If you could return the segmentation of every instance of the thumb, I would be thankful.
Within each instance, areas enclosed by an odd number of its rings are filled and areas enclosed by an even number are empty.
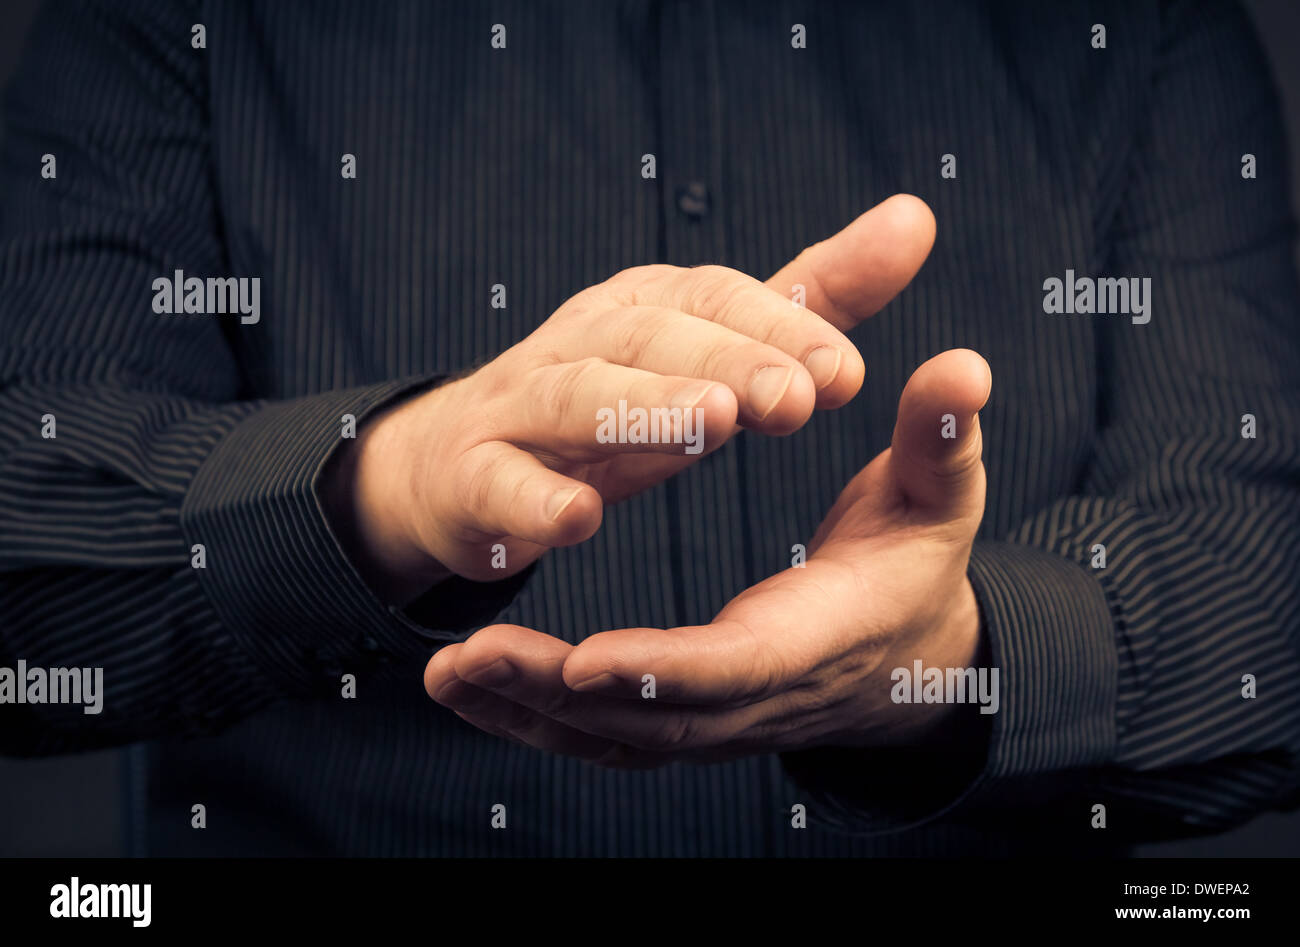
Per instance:
[[[936,228],[934,215],[921,199],[907,194],[896,194],[864,213],[838,233],[804,250],[799,256],[768,280],[766,285],[789,298],[797,285],[804,286],[806,308],[818,314],[842,331],[846,331],[877,312],[907,286],[923,264],[933,245]]]
[[[984,494],[984,471],[982,463],[982,438],[977,414],[989,398],[992,382],[990,367],[980,355],[968,349],[952,349],[929,359],[914,372],[903,390],[891,445],[891,469],[897,486],[910,501],[940,515],[959,516],[975,507],[982,513]]]

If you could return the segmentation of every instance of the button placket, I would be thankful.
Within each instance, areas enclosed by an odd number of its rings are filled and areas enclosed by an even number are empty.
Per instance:
[[[665,3],[660,21],[660,102],[661,116],[660,169],[664,173],[663,208],[664,261],[678,266],[731,262],[726,227],[723,169],[726,114],[721,92],[717,14],[712,0]],[[680,556],[674,566],[674,604],[679,622],[707,621],[725,601],[719,593],[739,593],[745,580],[747,529],[743,516],[737,442],[733,441],[666,483],[666,503]]]

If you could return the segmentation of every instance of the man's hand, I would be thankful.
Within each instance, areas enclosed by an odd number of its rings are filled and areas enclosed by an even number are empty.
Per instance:
[[[438,652],[426,667],[425,686],[431,696],[489,733],[616,767],[656,765],[678,759],[704,761],[823,745],[878,746],[939,740],[955,708],[946,704],[895,704],[890,697],[895,667],[972,667],[980,646],[978,607],[965,573],[984,506],[985,484],[978,413],[988,398],[992,379],[986,361],[969,350],[950,350],[928,361],[914,372],[902,395],[891,445],[850,481],[812,540],[806,565],[777,574],[739,595],[707,626],[666,629],[638,628],[603,632],[574,646],[520,626],[493,626]],[[655,698],[645,699],[646,675],[654,675]]]
[[[933,244],[934,219],[922,201],[899,194],[863,215],[840,233],[810,248],[766,283],[720,265],[690,268],[656,265],[631,268],[572,297],[530,336],[472,374],[416,396],[373,418],[328,473],[324,493],[331,518],[363,573],[388,599],[405,602],[451,572],[476,580],[501,579],[524,568],[550,548],[582,542],[599,528],[603,506],[654,485],[725,442],[740,426],[770,434],[788,434],[804,424],[815,408],[837,408],[858,393],[866,369],[856,348],[842,333],[882,307],[913,278]],[[678,408],[704,429],[677,433],[701,438],[698,452],[687,453],[683,443],[600,443],[597,412],[618,409],[620,402],[649,412]],[[792,286],[805,286],[805,309],[792,305]],[[504,545],[506,568],[494,568],[492,546]]]

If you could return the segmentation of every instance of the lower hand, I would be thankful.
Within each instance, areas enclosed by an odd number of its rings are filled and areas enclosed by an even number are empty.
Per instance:
[[[705,761],[824,745],[880,746],[941,740],[956,711],[952,704],[894,703],[894,668],[972,666],[980,647],[979,611],[965,570],[984,506],[985,484],[978,413],[987,400],[992,380],[985,360],[967,349],[944,352],[918,368],[903,391],[891,446],[850,481],[812,540],[806,565],[777,574],[740,594],[709,625],[668,629],[635,628],[602,632],[574,646],[534,630],[508,625],[492,626],[438,652],[425,668],[428,694],[489,733],[542,749],[617,766],[653,766],[679,759]],[[646,675],[653,675],[655,699],[645,699]]]

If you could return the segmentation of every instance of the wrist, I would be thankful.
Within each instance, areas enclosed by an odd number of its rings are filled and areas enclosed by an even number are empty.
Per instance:
[[[329,521],[354,566],[374,592],[388,604],[405,605],[451,573],[423,548],[413,531],[411,511],[422,508],[413,492],[418,469],[406,455],[412,440],[407,434],[409,419],[426,392],[385,408],[366,420],[354,439],[346,440],[335,455],[322,481],[322,497]]]
[[[990,652],[983,628],[977,599],[969,579],[964,576],[937,636],[932,650],[924,666],[946,669],[984,669],[989,673]],[[983,713],[977,694],[966,694],[965,703],[946,702],[927,705],[933,712],[914,736],[920,744],[946,746],[965,745],[986,731],[988,714]]]
[[[904,685],[910,694],[923,692],[927,679],[914,680],[918,660],[923,674],[934,668],[946,682],[951,668],[959,672],[969,668],[978,669],[988,662],[988,648],[984,637],[978,603],[969,580],[963,575],[961,583],[940,615],[930,620],[928,633],[897,648],[881,663],[878,674],[880,685],[891,693],[886,725],[873,728],[874,737],[870,742],[879,746],[944,747],[967,744],[985,728],[987,714],[981,714],[976,695],[966,694],[963,702],[910,700],[899,703],[892,700],[893,689]],[[895,668],[904,668],[910,676],[900,685],[893,676]],[[940,697],[950,697],[944,689]]]

